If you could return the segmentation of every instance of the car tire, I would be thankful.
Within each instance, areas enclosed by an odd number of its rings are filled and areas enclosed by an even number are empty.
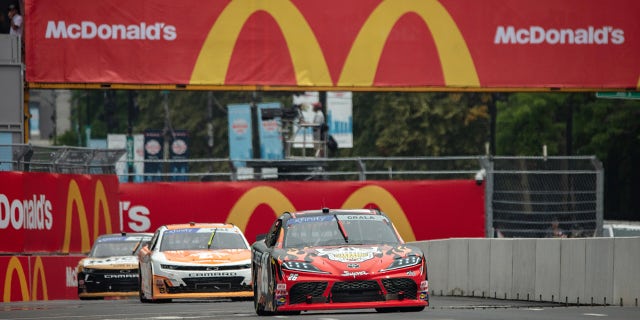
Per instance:
[[[86,301],[89,300],[104,300],[104,298],[102,297],[81,297],[78,299]]]
[[[425,306],[420,306],[418,307],[403,307],[399,308],[399,311],[402,312],[419,312],[424,310],[425,308]]]
[[[139,268],[138,270],[139,274],[139,282],[138,280],[139,286],[139,296],[140,302],[145,303],[150,303],[151,301],[151,300],[146,298],[144,294],[143,285],[142,287],[143,280],[142,271],[140,267]]]
[[[393,307],[388,307],[384,308],[375,308],[376,312],[381,313],[390,313],[399,311],[399,308]]]
[[[272,305],[275,310],[276,311],[271,311],[270,310],[269,315],[298,315],[302,312],[300,311],[278,311],[277,309],[276,292],[276,282],[275,280],[277,276],[276,271],[275,269],[271,268],[271,274],[272,276],[270,281],[269,282],[269,291],[270,295],[268,298],[271,302],[272,300]]]
[[[149,298],[150,302],[155,303],[168,303],[172,302],[172,299],[157,299],[153,297],[153,278],[154,280],[153,273],[153,266],[151,266],[150,271],[151,269],[150,276],[150,280],[148,280],[152,282],[150,283],[151,293],[151,297]]]
[[[260,301],[261,296],[260,295],[261,290],[259,290],[260,286],[257,275],[256,275],[254,271],[254,279],[253,284],[254,298],[253,297],[254,304],[254,309],[257,315],[260,316],[269,316],[273,315],[273,313],[265,311],[265,306]],[[255,266],[253,270],[256,270]]]

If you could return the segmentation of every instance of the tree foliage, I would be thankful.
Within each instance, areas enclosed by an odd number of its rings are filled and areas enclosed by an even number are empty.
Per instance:
[[[542,146],[546,144],[549,155],[595,155],[603,162],[606,174],[605,199],[606,211],[615,213],[640,212],[640,207],[634,198],[640,191],[640,100],[596,99],[593,93],[505,93],[501,94],[444,92],[355,92],[353,96],[354,148],[340,149],[335,156],[431,156],[476,155],[485,154],[485,145],[490,139],[490,105],[495,104],[497,108],[496,129],[496,155],[533,156],[542,155]],[[107,133],[141,133],[148,129],[173,130],[188,130],[190,142],[190,154],[192,158],[227,158],[229,153],[227,129],[227,106],[232,103],[279,102],[284,106],[290,106],[293,92],[275,92],[123,91],[104,91],[74,91],[72,98],[72,130],[61,134],[57,140],[62,144],[86,146],[85,127],[90,125],[92,138],[106,138]],[[208,135],[212,127],[213,136]]]
[[[355,93],[353,102],[354,108],[354,156],[422,156],[467,155],[483,153],[488,125],[488,115],[485,95],[479,94],[464,95],[459,93]]]

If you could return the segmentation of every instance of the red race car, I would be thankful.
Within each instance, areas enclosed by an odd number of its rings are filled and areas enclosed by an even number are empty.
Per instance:
[[[285,212],[273,224],[263,240],[256,241],[252,246],[252,279],[254,295],[254,309],[258,315],[297,314],[303,311],[334,309],[353,309],[374,308],[379,312],[402,311],[422,311],[429,303],[427,269],[425,256],[419,248],[405,244],[387,215],[377,210],[361,209],[324,209],[320,210],[293,212]]]

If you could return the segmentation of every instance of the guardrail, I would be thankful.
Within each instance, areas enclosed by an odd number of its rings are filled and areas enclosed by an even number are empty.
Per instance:
[[[513,300],[546,301],[568,304],[638,306],[640,297],[640,274],[637,269],[640,264],[640,237],[623,238],[542,239],[488,239],[484,238],[435,240],[412,242],[426,253],[428,266],[430,293],[434,295],[482,297]]]

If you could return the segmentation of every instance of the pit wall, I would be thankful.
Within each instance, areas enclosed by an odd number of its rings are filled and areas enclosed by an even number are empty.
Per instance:
[[[554,302],[570,304],[584,304],[638,306],[640,298],[640,237],[622,238],[554,239],[504,239],[464,238],[411,242],[423,250],[427,257],[430,292],[433,295],[482,297],[502,299]]]

